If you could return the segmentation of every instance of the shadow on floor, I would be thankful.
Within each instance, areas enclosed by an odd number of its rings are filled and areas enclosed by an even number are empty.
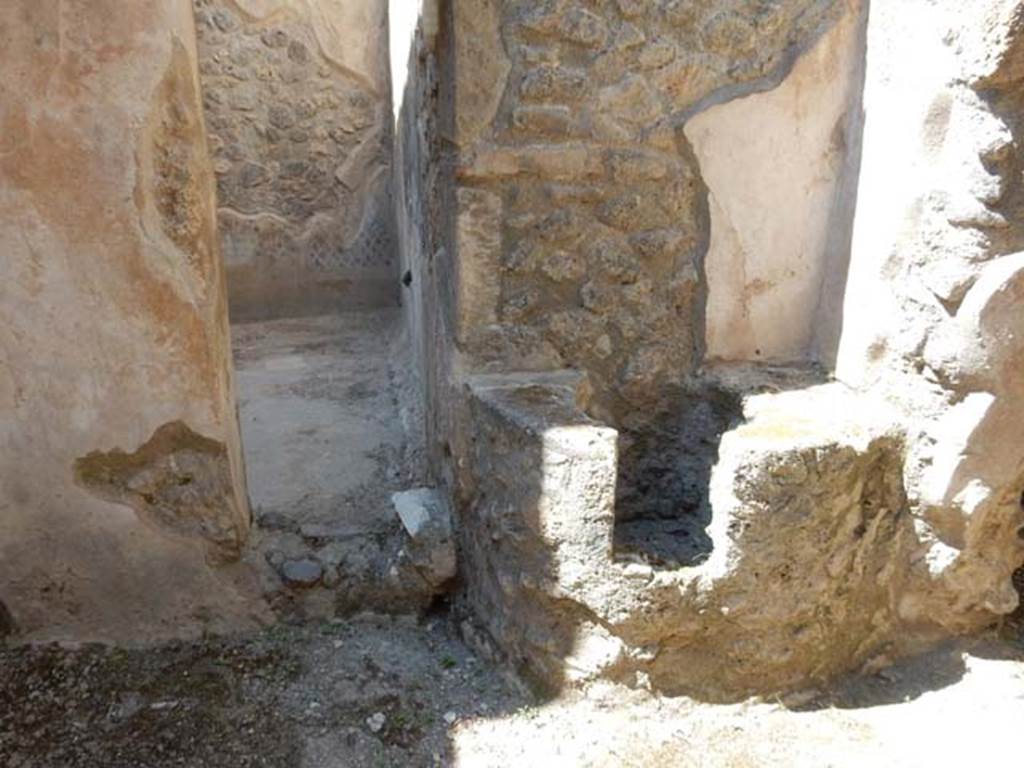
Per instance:
[[[850,740],[850,765],[856,765],[857,749],[871,747],[860,720],[836,714],[889,704],[911,707],[925,693],[943,690],[947,706],[969,714],[978,692],[958,688],[970,658],[1020,662],[1019,685],[1001,691],[1000,696],[1024,695],[1024,634],[1001,639],[995,635],[939,648],[874,675],[841,681],[810,703],[787,710],[771,702],[713,706],[686,699],[654,699],[645,692],[604,685],[583,696],[539,704],[494,665],[474,655],[458,638],[458,628],[446,613],[421,620],[368,618],[295,627],[279,626],[249,637],[217,638],[132,650],[103,647],[0,647],[0,764],[14,768],[108,768],[192,766],[207,768],[340,768],[344,766],[518,766],[517,757],[542,751],[553,765],[647,766],[816,764],[793,756],[794,747],[816,753],[808,728],[826,742]],[[714,762],[735,754],[761,755],[764,749],[785,762]],[[1010,674],[1013,668],[999,667],[995,674]]]

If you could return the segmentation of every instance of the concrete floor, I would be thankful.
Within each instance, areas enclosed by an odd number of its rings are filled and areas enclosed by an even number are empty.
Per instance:
[[[250,497],[256,519],[271,526],[284,520],[310,531],[322,526],[337,535],[371,533],[387,529],[395,521],[389,494],[416,485],[420,475],[414,413],[405,376],[410,358],[401,327],[400,308],[348,312],[336,315],[240,324],[232,329],[241,425]]]

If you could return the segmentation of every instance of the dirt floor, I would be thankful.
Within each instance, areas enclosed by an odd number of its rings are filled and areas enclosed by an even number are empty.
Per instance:
[[[403,372],[412,357],[401,332],[401,309],[395,308],[347,312],[335,315],[240,324],[232,327],[236,382],[250,496],[257,520],[269,527],[294,525],[364,533],[385,530],[395,522],[389,494],[417,482],[420,451],[409,423],[415,418],[404,392]]]
[[[135,650],[98,647],[12,647],[0,650],[0,766],[42,768],[200,766],[330,768],[346,766],[796,766],[965,766],[991,756],[1003,764],[1019,764],[1021,724],[1024,720],[1024,642],[994,636],[947,647],[873,675],[778,701],[752,701],[726,706],[654,697],[642,689],[599,684],[578,695],[540,703],[465,648],[448,618],[439,616],[422,621],[371,618],[298,627],[280,626],[259,635]]]
[[[392,613],[414,612],[431,602],[432,588],[407,568],[392,569],[405,535],[391,499],[393,493],[424,485],[422,416],[411,371],[411,351],[398,308],[351,310],[335,315],[238,324],[232,327],[237,392],[249,490],[256,524],[244,559],[258,572],[265,595],[278,615],[297,620],[317,619],[364,610]]]

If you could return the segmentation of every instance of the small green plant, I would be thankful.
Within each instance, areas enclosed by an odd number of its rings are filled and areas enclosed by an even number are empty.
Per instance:
[[[452,657],[447,655],[442,658],[440,662],[440,666],[444,669],[451,669],[457,666],[457,661]]]

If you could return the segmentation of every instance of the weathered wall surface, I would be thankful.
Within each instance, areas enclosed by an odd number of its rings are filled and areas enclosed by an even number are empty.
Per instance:
[[[478,368],[535,369],[573,367],[587,371],[596,390],[595,409],[617,425],[657,403],[692,374],[703,358],[706,283],[704,258],[711,229],[706,179],[684,126],[695,115],[720,102],[775,87],[795,60],[844,14],[855,14],[856,3],[811,0],[781,3],[463,2],[454,6],[455,137],[460,148],[457,243],[459,318],[455,336]],[[844,109],[830,107],[829,139]],[[849,65],[836,65],[839,89],[846,82]],[[830,158],[818,156],[811,164],[829,173]],[[798,102],[783,123],[799,123]],[[785,237],[799,237],[788,219]]]
[[[466,417],[463,374],[471,366],[457,345],[456,329],[460,306],[456,297],[460,276],[454,241],[456,205],[455,170],[459,148],[451,141],[455,130],[455,88],[452,16],[454,4],[431,0],[413,3],[392,0],[390,12],[392,36],[392,70],[398,145],[395,152],[397,213],[404,283],[403,305],[413,342],[415,371],[424,392],[426,445],[429,468],[436,482],[456,490],[457,456],[462,454],[468,434],[459,424]]]
[[[923,547],[918,558],[929,567],[929,599],[906,599],[903,608],[907,620],[936,619],[953,628],[968,627],[1013,610],[1019,600],[1011,585],[1011,574],[1024,560],[1022,493],[1024,489],[1024,451],[1015,426],[1024,403],[1024,381],[1022,236],[1021,138],[1024,10],[1019,2],[993,0],[971,4],[915,1],[875,4],[869,29],[863,162],[837,376],[858,387],[882,392],[902,406],[908,433],[907,492]]]
[[[439,66],[435,53],[435,39],[438,32],[438,5],[436,0],[390,0],[389,22],[393,110],[395,133],[393,181],[398,248],[403,287],[402,300],[405,327],[410,339],[413,356],[410,368],[410,378],[423,394],[424,420],[419,426],[425,439],[428,433],[433,437],[427,452],[436,474],[441,472],[437,437],[442,433],[436,422],[444,408],[444,401],[437,393],[449,350],[447,335],[439,328],[442,286],[435,268],[445,257],[442,253],[444,210],[446,202],[444,164],[439,162],[441,123],[447,112],[440,102]]]
[[[27,638],[65,637],[137,641],[247,623],[261,611],[235,565],[250,524],[232,388],[225,288],[216,235],[213,175],[205,148],[191,7],[187,0],[134,4],[104,0],[88,3],[15,1],[0,18],[0,219],[0,599]]]
[[[397,301],[398,275],[390,181],[392,139],[387,58],[387,0],[195,0],[204,103],[218,185],[219,215],[233,320],[312,314]]]
[[[556,684],[595,675],[637,674],[662,689],[721,697],[800,684],[890,657],[950,631],[972,629],[1015,606],[1009,575],[1020,559],[1020,456],[1004,427],[1015,398],[1016,256],[982,275],[982,262],[1020,247],[1010,214],[1018,211],[1016,153],[997,135],[1014,133],[1016,65],[1010,55],[995,74],[968,76],[923,55],[898,73],[908,39],[961,63],[994,43],[1013,53],[1007,3],[991,3],[982,18],[948,4],[887,4],[871,13],[859,2],[467,2],[444,4],[435,46],[420,59],[437,120],[418,126],[427,160],[410,176],[423,183],[432,164],[455,168],[450,206],[417,209],[431,229],[409,261],[432,336],[424,343],[428,392],[442,477],[454,480],[461,530],[464,600],[510,660]],[[946,141],[953,173],[931,174],[936,149],[918,150]],[[815,361],[831,367],[839,348],[841,382],[823,385]],[[861,189],[862,86],[866,78],[869,119]],[[949,219],[940,231],[920,217],[933,203]],[[798,363],[792,366],[700,367],[720,361]],[[573,387],[550,376],[569,368],[584,374]],[[928,386],[897,396],[904,375]],[[946,114],[956,98],[972,107],[959,118]],[[626,529],[647,549],[623,549]],[[670,547],[693,550],[674,560],[660,557]],[[891,183],[906,164],[912,183]],[[952,468],[935,481],[925,467]],[[961,192],[974,186],[985,206]],[[978,147],[964,155],[965,135]]]

